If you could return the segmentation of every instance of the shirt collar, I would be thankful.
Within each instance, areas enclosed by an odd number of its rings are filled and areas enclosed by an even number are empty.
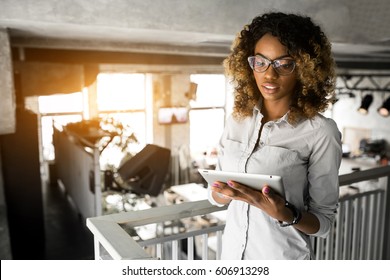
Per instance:
[[[291,123],[288,118],[289,112],[291,111],[289,111],[284,115],[280,118],[281,119],[275,120],[276,125],[277,124],[286,123],[292,128],[293,128],[302,120],[300,119],[295,123]],[[259,114],[262,118],[263,116],[263,115],[261,111],[262,104],[262,100],[259,100],[257,104],[253,107],[255,108],[253,109],[255,114]]]

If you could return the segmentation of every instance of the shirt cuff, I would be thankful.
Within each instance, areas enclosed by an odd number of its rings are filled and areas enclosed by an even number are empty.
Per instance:
[[[312,235],[313,236],[325,238],[327,237],[330,231],[331,225],[331,221],[326,217],[317,213],[313,212],[310,212],[313,214],[318,218],[320,226],[319,230],[315,233],[310,235]]]
[[[222,207],[226,205],[224,204],[223,204],[216,202],[212,195],[212,191],[210,185],[209,185],[207,189],[208,197],[209,202],[213,205],[220,207]]]

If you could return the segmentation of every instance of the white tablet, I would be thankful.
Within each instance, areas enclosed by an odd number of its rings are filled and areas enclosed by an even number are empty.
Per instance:
[[[230,180],[247,186],[253,188],[257,190],[261,190],[264,185],[268,185],[275,191],[279,194],[284,197],[285,193],[281,176],[272,175],[256,174],[241,173],[221,171],[204,169],[197,169],[202,176],[207,182],[208,184],[212,185],[214,182],[219,181],[225,183]]]

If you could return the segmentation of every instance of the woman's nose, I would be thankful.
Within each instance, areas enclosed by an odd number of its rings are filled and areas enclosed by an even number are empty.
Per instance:
[[[268,69],[265,71],[264,76],[267,78],[277,78],[279,75],[274,68],[273,65],[269,65]]]

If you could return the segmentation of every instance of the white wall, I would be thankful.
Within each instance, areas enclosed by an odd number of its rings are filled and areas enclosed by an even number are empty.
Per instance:
[[[360,141],[359,137],[368,136],[373,139],[385,139],[390,146],[390,117],[385,118],[378,114],[377,110],[383,103],[383,97],[389,97],[389,94],[374,92],[373,94],[374,98],[373,102],[369,108],[369,111],[367,115],[362,115],[357,110],[360,106],[362,97],[358,93],[355,98],[351,98],[344,96],[340,97],[339,101],[334,104],[332,112],[332,118],[336,121],[340,131],[344,134],[343,138],[349,142],[354,140],[356,141]]]

